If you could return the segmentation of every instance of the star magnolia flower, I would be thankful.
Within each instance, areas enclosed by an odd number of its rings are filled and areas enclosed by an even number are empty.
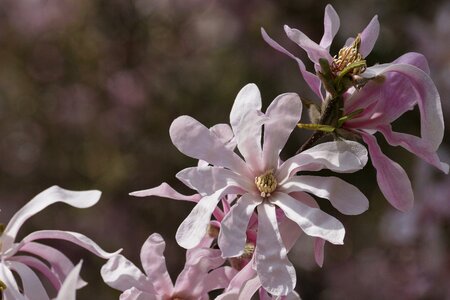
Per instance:
[[[209,299],[208,292],[218,289],[223,289],[228,285],[231,279],[237,272],[228,266],[222,267],[225,261],[220,254],[220,250],[207,248],[196,248],[187,251],[185,267],[178,277],[174,286],[167,271],[165,261],[163,254],[165,247],[165,243],[162,237],[158,234],[154,232],[146,241],[142,247],[141,252],[141,260],[145,273],[144,274],[131,262],[123,256],[119,254],[111,258],[101,269],[101,274],[105,282],[110,286],[123,292],[120,297],[121,300],[134,299],[150,300],[155,299],[195,299],[204,300]]]
[[[377,171],[377,179],[380,189],[388,201],[396,208],[402,211],[406,211],[412,207],[414,199],[411,183],[406,173],[401,166],[383,154],[374,135],[377,132],[381,132],[389,144],[396,146],[401,146],[446,173],[449,171],[449,166],[441,162],[436,152],[443,139],[444,129],[443,116],[439,94],[430,76],[427,62],[423,55],[416,53],[407,53],[391,63],[374,66],[357,70],[357,75],[363,78],[377,80],[371,80],[361,89],[350,88],[344,95],[344,116],[353,115],[343,123],[342,128],[359,135],[368,146],[372,163]],[[324,34],[320,43],[316,44],[300,31],[285,26],[285,30],[289,38],[306,51],[318,71],[319,67],[319,59],[323,58],[327,60],[336,76],[344,68],[353,62],[363,60],[371,51],[379,34],[379,24],[376,15],[357,38],[357,44],[351,38],[337,56],[332,57],[329,51],[331,43],[339,28],[340,22],[337,14],[331,5],[327,5],[325,10],[324,27]],[[418,104],[421,118],[421,137],[391,131],[391,123],[407,111],[412,109]],[[317,95],[324,100],[321,90],[321,82],[318,76],[307,71],[302,61],[289,52],[273,40],[262,30],[263,37],[272,47],[296,60],[300,67],[301,73],[308,84]]]
[[[227,195],[241,195],[222,222],[218,242],[224,257],[238,257],[243,254],[248,222],[256,208],[258,215],[258,228],[255,255],[256,269],[263,285],[273,295],[285,295],[291,291],[295,285],[295,270],[287,258],[286,249],[281,240],[276,217],[276,207],[280,208],[288,218],[296,222],[308,235],[321,238],[335,244],[342,244],[345,232],[343,225],[336,219],[317,208],[310,206],[312,199],[305,191],[330,200],[331,204],[344,214],[360,214],[368,208],[368,200],[357,188],[335,177],[295,176],[298,171],[315,171],[325,168],[341,172],[351,172],[361,169],[367,161],[367,150],[356,142],[343,141],[323,143],[291,158],[280,165],[279,154],[300,118],[302,109],[301,102],[296,94],[285,94],[278,96],[268,108],[266,114],[261,113],[261,98],[258,88],[252,83],[242,89],[237,96],[230,115],[230,123],[237,142],[237,147],[245,160],[228,148],[204,126],[191,117],[181,116],[172,123],[170,133],[174,145],[183,153],[194,158],[208,162],[210,166],[188,168],[178,173],[177,177],[187,185],[204,195],[189,215],[179,227],[176,237],[179,244],[188,249],[195,247],[204,236],[212,214],[221,198]],[[261,144],[262,128],[264,124],[264,148]]]
[[[63,189],[57,186],[53,186],[37,195],[15,214],[0,235],[0,284],[3,283],[2,293],[5,300],[49,299],[47,292],[35,271],[36,270],[48,280],[56,291],[60,290],[63,283],[70,276],[70,272],[74,269],[74,265],[65,255],[54,248],[35,241],[42,239],[54,239],[70,241],[105,259],[111,257],[117,253],[109,253],[104,251],[94,242],[85,236],[75,232],[52,230],[37,231],[28,235],[20,243],[15,243],[16,236],[23,223],[29,218],[53,203],[62,202],[78,208],[87,208],[97,203],[101,195],[100,191],[71,191]],[[83,287],[86,283],[77,277],[77,288]],[[69,293],[62,291],[62,295]],[[20,278],[19,282],[16,278]]]

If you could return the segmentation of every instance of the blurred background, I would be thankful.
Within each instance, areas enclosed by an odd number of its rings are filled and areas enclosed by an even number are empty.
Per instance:
[[[0,6],[0,220],[5,224],[13,214],[36,194],[54,184],[70,189],[99,189],[104,193],[99,204],[89,209],[81,210],[57,204],[30,219],[19,233],[19,238],[37,229],[59,229],[77,231],[90,237],[109,252],[124,247],[123,254],[140,266],[139,253],[142,244],[153,231],[162,234],[168,244],[165,253],[171,275],[174,279],[184,264],[184,250],[177,246],[174,237],[176,229],[192,208],[193,204],[155,198],[135,198],[128,196],[129,192],[156,186],[165,181],[181,192],[191,193],[174,178],[178,171],[196,162],[180,153],[171,143],[168,132],[172,120],[182,114],[191,115],[207,126],[228,121],[229,112],[237,92],[247,83],[254,82],[261,88],[265,108],[276,95],[286,92],[296,92],[303,97],[315,99],[301,78],[295,63],[265,44],[260,35],[261,26],[275,39],[306,61],[306,55],[284,35],[283,24],[300,29],[317,42],[323,34],[323,11],[329,1],[307,0],[273,1],[125,0],[1,0]],[[324,205],[324,209],[343,221],[347,229],[345,246],[326,245],[324,267],[320,269],[313,263],[312,239],[301,239],[289,256],[297,266],[298,279],[297,290],[304,299],[450,299],[450,179],[421,163],[404,149],[382,146],[385,153],[404,167],[414,182],[416,205],[412,212],[397,215],[377,189],[373,166],[344,178],[358,186],[369,198],[372,207],[361,216],[347,217]],[[376,13],[380,16],[381,30],[379,39],[368,59],[369,64],[389,62],[408,51],[422,52],[428,58],[433,78],[440,92],[448,129],[450,118],[450,3],[445,0],[428,1],[400,0],[358,1],[330,1],[341,17],[341,27],[331,52],[336,53],[347,38],[360,32]],[[57,246],[69,253],[73,260],[84,259],[82,275],[90,284],[78,292],[79,299],[117,299],[119,293],[102,283],[99,271],[103,261],[76,247],[62,243]],[[418,113],[413,111],[394,125],[404,131],[419,133]],[[295,131],[284,155],[292,155],[310,132]],[[442,144],[440,156],[448,162],[450,157],[448,139]]]

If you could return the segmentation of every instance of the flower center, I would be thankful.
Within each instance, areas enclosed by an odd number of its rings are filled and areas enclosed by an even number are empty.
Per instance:
[[[365,62],[362,56],[359,52],[360,42],[361,44],[361,38],[359,33],[358,35],[350,46],[344,47],[340,49],[337,56],[335,55],[332,62],[331,67],[332,72],[338,75],[342,71],[349,67],[351,68],[347,73],[354,75],[358,75],[364,72],[366,68]],[[352,69],[351,67],[352,64],[360,63],[361,62],[364,64],[361,66],[356,66]]]
[[[272,192],[276,189],[277,185],[277,181],[274,175],[272,170],[270,170],[257,177],[255,177],[255,183],[258,189],[261,193],[261,197],[265,197],[263,198],[269,197]]]

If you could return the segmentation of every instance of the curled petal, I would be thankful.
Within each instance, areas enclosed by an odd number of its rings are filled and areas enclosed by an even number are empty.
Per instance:
[[[218,243],[224,257],[236,257],[242,255],[247,238],[246,232],[250,218],[252,215],[256,206],[261,202],[261,198],[250,193],[246,193],[238,200],[236,204],[231,207],[231,211],[226,215],[222,221],[218,239]]]
[[[369,205],[368,199],[363,195],[359,189],[337,177],[302,176],[295,176],[282,185],[282,190],[288,193],[299,191],[303,191],[308,192],[322,198],[328,199],[332,205],[342,213],[349,215],[357,215],[362,213],[368,209]]]
[[[361,42],[359,50],[360,54],[361,52],[362,57],[366,57],[372,50],[378,37],[379,33],[379,27],[380,27],[377,14],[375,15],[370,22],[362,32],[361,35]]]
[[[31,268],[40,272],[52,285],[55,289],[55,290],[59,290],[61,287],[61,283],[58,277],[45,263],[40,260],[36,258],[31,256],[16,255],[8,259],[11,261],[15,261],[23,264]]]
[[[321,267],[323,266],[324,258],[324,250],[325,240],[320,238],[315,238],[314,241],[314,254],[315,260],[318,266]]]
[[[334,244],[343,244],[343,242],[345,231],[343,224],[333,217],[319,209],[306,205],[284,193],[279,192],[275,192],[272,196],[271,202],[281,208],[288,218],[298,224],[306,234],[324,239]]]
[[[321,91],[321,82],[318,76],[306,70],[304,63],[302,61],[280,45],[271,38],[268,35],[262,27],[261,32],[263,38],[271,47],[280,52],[288,56],[296,61],[299,67],[302,76],[308,85],[317,96],[321,99],[323,98]]]
[[[162,184],[154,188],[152,188],[133,192],[128,195],[139,197],[155,196],[167,198],[177,200],[189,201],[193,202],[197,202],[201,199],[201,195],[197,194],[191,195],[184,195],[179,193],[175,190],[168,184],[164,182]]]
[[[319,66],[319,60],[322,58],[326,59],[330,64],[333,59],[328,51],[328,50],[314,42],[307,36],[302,32],[296,29],[293,29],[286,25],[285,24],[284,29],[287,35],[292,41],[298,45],[307,52],[308,56],[313,63],[317,66]]]
[[[22,225],[27,219],[54,203],[58,202],[62,202],[77,208],[87,208],[97,203],[102,192],[96,190],[84,191],[72,191],[61,188],[57,186],[52,186],[37,195],[32,199],[23,207],[17,212],[14,215],[9,222],[4,231],[2,237],[3,249],[8,249],[14,241],[18,231]]]
[[[6,289],[2,291],[2,296],[4,296],[6,300],[14,299],[15,300],[28,300],[19,290],[19,288],[15,278],[12,272],[9,268],[11,263],[7,263],[8,265],[2,261],[0,261],[0,277],[7,287]]]
[[[289,294],[294,288],[296,283],[296,278],[295,269],[287,258],[287,251],[283,243],[278,227],[275,209],[275,205],[267,204],[258,205],[258,235],[256,248],[254,253],[257,272],[262,285],[268,292],[276,296],[281,296]]]
[[[378,128],[384,136],[389,144],[395,146],[401,146],[412,153],[416,155],[445,173],[448,174],[449,170],[449,164],[441,162],[436,152],[429,148],[429,144],[422,139],[412,135],[397,132],[393,132],[391,126],[383,126]]]
[[[215,269],[208,273],[203,283],[204,287],[204,288],[207,292],[212,291],[218,289],[222,289],[226,288],[237,273],[237,270],[227,266]]]
[[[381,191],[387,200],[397,209],[401,211],[407,211],[411,209],[414,201],[414,197],[411,183],[404,169],[397,163],[391,160],[381,152],[381,150],[375,138],[371,135],[363,132],[361,135],[364,141],[368,146],[372,163],[377,172],[377,181]]]
[[[27,299],[49,299],[48,295],[39,278],[34,272],[34,271],[24,264],[17,262],[13,261],[9,261],[9,266],[11,270],[16,271],[22,283],[23,293]]]
[[[67,231],[51,230],[40,230],[42,231],[37,231],[30,234],[23,239],[22,243],[28,243],[28,242],[40,239],[55,239],[68,241],[73,243],[81,247],[102,258],[107,259],[115,255],[121,251],[121,249],[113,253],[106,252],[102,249],[93,241],[87,237],[79,233]]]
[[[324,22],[324,33],[319,45],[329,51],[330,47],[335,36],[339,29],[340,25],[340,20],[338,15],[334,9],[330,4],[328,4],[325,9]]]
[[[166,262],[165,258],[163,254],[165,249],[165,243],[160,234],[154,233],[145,241],[142,247],[140,255],[142,265],[148,277],[152,282],[155,289],[159,294],[166,294],[170,295],[173,291],[173,284],[166,267]]]

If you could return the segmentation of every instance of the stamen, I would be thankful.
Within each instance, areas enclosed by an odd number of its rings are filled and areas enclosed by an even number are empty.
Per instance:
[[[359,33],[358,35],[350,46],[344,47],[339,51],[338,55],[334,57],[331,67],[332,72],[337,75],[341,72],[346,68],[355,63],[360,62],[364,62],[364,60],[359,52],[360,42],[361,44],[361,38]],[[354,75],[358,75],[364,72],[366,68],[365,64],[362,66],[356,67],[351,70],[348,74]]]
[[[277,181],[274,175],[272,170],[270,170],[257,177],[255,177],[255,183],[258,189],[261,193],[261,197],[266,198],[270,196],[272,192],[276,189],[277,185]]]
[[[2,291],[6,290],[7,286],[6,285],[3,281],[0,280],[0,292],[4,292]]]
[[[255,249],[255,245],[252,243],[246,243],[244,247],[244,252],[242,256],[242,258],[246,258],[250,259],[253,255]]]

